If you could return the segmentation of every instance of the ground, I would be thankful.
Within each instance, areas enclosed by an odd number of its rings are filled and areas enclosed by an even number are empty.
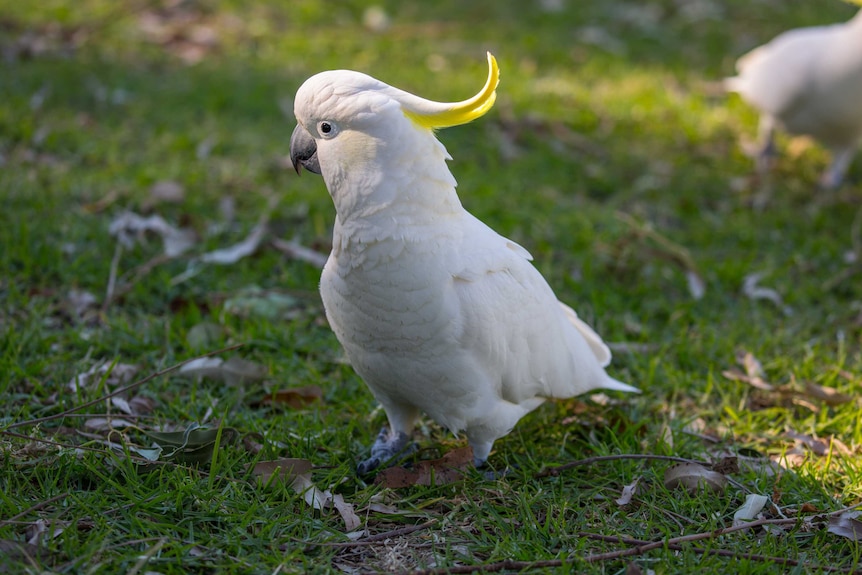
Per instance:
[[[457,2],[90,0],[27,3],[0,0],[0,247],[0,552],[5,572],[256,573],[539,571],[597,573],[783,572],[818,572],[859,570],[861,525],[847,510],[862,498],[860,391],[862,384],[862,159],[857,157],[844,187],[828,193],[816,188],[829,154],[814,142],[782,136],[773,172],[765,180],[752,177],[756,113],[720,87],[739,55],[791,27],[844,21],[857,9],[843,2],[708,0],[592,3],[561,0]],[[441,131],[463,204],[481,219],[530,250],[548,281],[615,349],[611,375],[642,388],[642,395],[600,394],[543,405],[494,446],[491,475],[467,465],[463,442],[425,419],[414,437],[420,448],[403,469],[373,478],[357,478],[355,468],[386,419],[328,330],[317,291],[320,254],[327,254],[334,212],[321,178],[294,172],[287,161],[294,93],[305,78],[323,69],[354,68],[431,99],[451,101],[471,96],[484,82],[487,49],[496,55],[503,73],[495,109],[474,124]],[[747,502],[754,528],[734,528],[734,516]]]

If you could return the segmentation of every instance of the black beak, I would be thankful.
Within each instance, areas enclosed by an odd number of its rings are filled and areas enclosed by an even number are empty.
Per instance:
[[[302,168],[316,174],[321,174],[320,166],[318,161],[316,144],[314,140],[301,125],[297,125],[292,134],[290,141],[290,158],[293,166],[299,175]]]

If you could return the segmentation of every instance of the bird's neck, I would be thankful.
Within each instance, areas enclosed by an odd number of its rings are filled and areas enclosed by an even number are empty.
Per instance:
[[[374,229],[377,236],[402,235],[405,229],[416,226],[425,227],[464,212],[455,190],[456,182],[445,162],[449,157],[443,145],[429,132],[424,133],[412,131],[396,142],[380,142],[361,169],[344,170],[329,177],[327,183],[334,202],[340,225],[346,229]]]

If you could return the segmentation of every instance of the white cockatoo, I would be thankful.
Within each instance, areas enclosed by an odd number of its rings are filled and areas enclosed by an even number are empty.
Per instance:
[[[389,420],[358,470],[363,475],[406,448],[420,411],[453,432],[466,434],[477,465],[485,463],[495,440],[510,432],[519,419],[549,398],[565,398],[599,388],[627,391],[639,391],[612,378],[604,371],[612,356],[604,342],[571,308],[559,302],[523,247],[495,232],[463,208],[456,193],[456,183],[445,162],[451,158],[434,134],[434,129],[468,123],[492,108],[499,76],[496,60],[488,53],[489,76],[483,89],[473,98],[457,103],[436,103],[395,88],[362,73],[347,70],[325,71],[306,80],[296,94],[294,109],[298,124],[291,137],[290,154],[294,167],[321,174],[336,207],[332,250],[322,273],[320,289],[328,320],[352,365],[384,409]]]
[[[774,152],[773,134],[775,127],[781,127],[793,134],[810,136],[818,140],[832,152],[832,162],[821,178],[821,185],[830,190],[841,184],[862,137],[862,9],[850,21],[840,24],[793,29],[780,35],[768,43],[742,56],[737,62],[737,76],[726,79],[725,86],[731,91],[738,92],[742,98],[761,112],[759,131],[758,172],[764,173]]]

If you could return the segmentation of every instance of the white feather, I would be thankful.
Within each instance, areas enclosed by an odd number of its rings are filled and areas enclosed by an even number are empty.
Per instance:
[[[828,175],[837,180],[829,183],[837,185],[843,176],[853,152],[862,138],[862,10],[847,23],[796,29],[783,33],[770,42],[741,57],[737,62],[738,76],[725,80],[726,89],[737,92],[763,115],[762,124],[768,128],[775,123],[794,134],[812,136],[829,148],[843,165],[834,165]]]
[[[310,77],[297,93],[294,107],[298,121],[315,137],[320,168],[337,210],[332,251],[321,278],[321,294],[330,324],[352,364],[384,408],[394,431],[410,433],[420,411],[456,433],[464,430],[479,462],[485,460],[495,439],[507,434],[521,417],[549,398],[564,398],[599,388],[638,391],[611,378],[603,369],[610,361],[610,349],[569,307],[559,302],[524,248],[496,233],[461,207],[446,161],[449,156],[431,132],[407,119],[400,104],[404,93],[356,72],[334,71]],[[338,128],[337,136],[326,139],[315,128],[323,120]]]

